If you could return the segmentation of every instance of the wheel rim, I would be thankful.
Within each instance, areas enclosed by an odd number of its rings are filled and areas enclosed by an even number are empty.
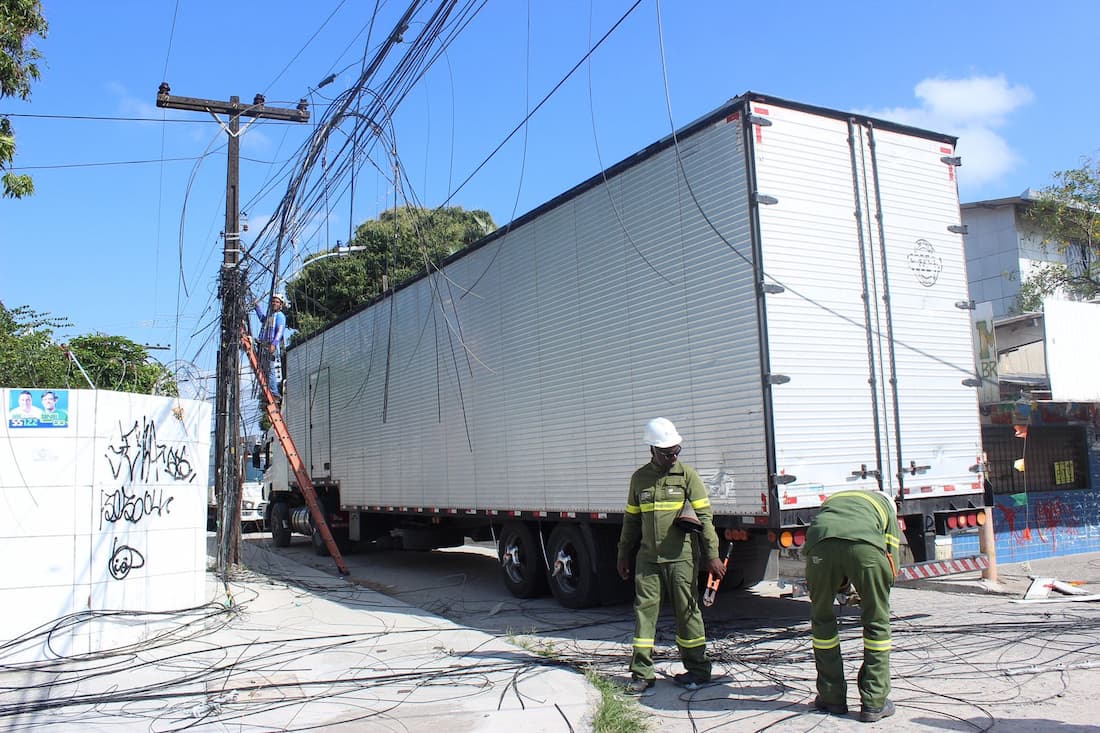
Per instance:
[[[578,583],[574,568],[576,551],[571,542],[566,542],[561,545],[555,557],[554,569],[553,574],[560,588],[569,593],[576,593],[578,589]]]
[[[501,560],[503,568],[510,581],[517,584],[522,583],[525,578],[522,562],[522,550],[518,540],[515,539],[506,545],[503,551]]]

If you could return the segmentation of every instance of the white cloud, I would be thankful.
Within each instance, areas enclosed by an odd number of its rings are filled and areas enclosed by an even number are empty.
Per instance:
[[[988,126],[1001,126],[1006,117],[1020,107],[1033,102],[1034,96],[1026,86],[1010,86],[1003,76],[992,77],[974,77],[956,80],[936,79],[926,79],[916,85],[915,94],[935,116]]]
[[[913,90],[919,102],[918,106],[892,108],[869,112],[874,116],[905,124],[955,135],[959,140],[956,152],[964,160],[960,173],[960,184],[976,186],[995,181],[1015,167],[1020,158],[998,131],[1021,108],[1035,100],[1032,91],[1024,86],[1012,85],[1002,76],[974,76],[960,79],[931,78],[920,81]]]
[[[162,111],[155,104],[155,90],[151,91],[147,98],[140,98],[130,94],[128,89],[120,83],[113,81],[105,82],[105,89],[109,95],[114,96],[119,114],[127,116],[154,119],[159,119],[162,115]]]

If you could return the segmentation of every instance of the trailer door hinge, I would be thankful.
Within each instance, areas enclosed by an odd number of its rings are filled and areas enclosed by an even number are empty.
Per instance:
[[[790,376],[779,374],[767,374],[765,380],[768,384],[775,385],[785,384],[791,381]]]
[[[860,469],[851,472],[851,477],[857,477],[861,479],[865,479],[869,477],[880,478],[880,472],[876,469],[868,469],[866,464],[861,464]]]
[[[939,159],[945,164],[958,167],[962,165],[962,160],[961,156],[944,156]]]
[[[903,471],[903,473],[907,473],[910,475],[917,475],[918,473],[922,474],[927,471],[932,467],[929,465],[920,466],[916,465],[915,461],[911,460],[908,468]]]
[[[766,117],[754,114],[750,114],[746,117],[749,123],[755,125],[759,125],[763,127],[772,126],[773,122]]]
[[[773,283],[763,283],[761,287],[762,292],[769,294],[777,294],[785,292],[785,287],[781,285]]]
[[[950,232],[964,235],[968,233],[968,226],[964,224],[959,225],[949,225],[946,229]]]
[[[774,205],[778,203],[778,198],[757,192],[753,194],[753,199],[755,203],[765,205]]]

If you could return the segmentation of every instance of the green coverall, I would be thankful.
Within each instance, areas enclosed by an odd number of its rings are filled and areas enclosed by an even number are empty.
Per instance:
[[[631,672],[634,677],[650,680],[655,678],[652,656],[663,588],[672,600],[676,621],[676,641],[684,667],[702,683],[711,679],[711,665],[705,654],[705,631],[698,600],[696,571],[690,535],[672,524],[687,497],[702,524],[702,553],[706,561],[718,558],[718,538],[713,525],[709,499],[703,481],[692,467],[677,461],[666,472],[651,462],[638,469],[632,476],[618,549],[619,560],[627,559],[640,540],[635,567],[635,626]]]
[[[889,660],[891,647],[889,596],[896,574],[895,558],[899,545],[899,528],[893,501],[883,494],[874,491],[852,490],[829,496],[808,529],[804,549],[806,557],[806,578],[810,594],[812,642],[817,673],[817,690],[822,701],[831,705],[846,703],[846,687],[834,606],[835,595],[847,579],[861,596],[864,654],[857,682],[864,708],[881,708],[890,692]]]

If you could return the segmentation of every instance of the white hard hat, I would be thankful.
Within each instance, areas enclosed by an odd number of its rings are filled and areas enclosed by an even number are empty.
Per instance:
[[[660,448],[668,448],[682,443],[682,438],[671,421],[665,418],[658,417],[651,420],[646,424],[644,432],[644,440],[648,445]]]
[[[287,301],[285,297],[282,293],[276,293],[272,296],[272,300],[279,300],[285,305]]]

